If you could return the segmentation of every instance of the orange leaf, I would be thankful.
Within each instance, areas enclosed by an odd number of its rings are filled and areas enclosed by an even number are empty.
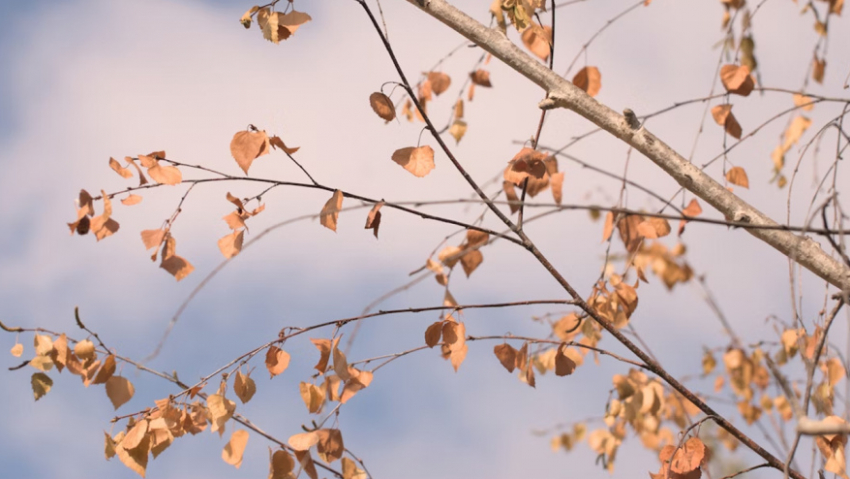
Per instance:
[[[484,87],[492,87],[490,79],[490,72],[482,69],[471,72],[470,77],[473,84]],[[470,89],[469,99],[471,102],[472,93],[472,89]]]
[[[324,205],[320,213],[320,223],[327,228],[335,232],[337,227],[337,223],[343,200],[344,194],[339,190],[335,190],[331,198]]]
[[[513,347],[506,343],[494,347],[494,353],[499,361],[508,372],[513,372],[516,366],[517,352]]]
[[[131,206],[137,204],[141,202],[143,198],[141,196],[133,194],[130,194],[129,196],[121,200],[121,203],[126,206]]]
[[[222,459],[227,463],[234,466],[238,469],[242,463],[244,450],[247,444],[249,436],[248,432],[244,430],[237,430],[232,433],[230,440],[223,449],[222,454]]]
[[[281,138],[277,136],[272,136],[269,140],[269,144],[274,148],[283,150],[287,154],[291,155],[298,151],[301,147],[292,147],[294,148],[287,147]]]
[[[526,48],[543,61],[546,61],[550,55],[552,31],[551,27],[547,26],[540,27],[539,25],[532,23],[522,34],[521,38]]]
[[[225,236],[218,240],[218,247],[225,258],[229,259],[240,253],[243,246],[244,230],[239,230]]]
[[[275,346],[270,346],[266,354],[265,363],[271,378],[284,372],[288,367],[290,360],[290,355],[283,350]]]
[[[110,157],[109,161],[109,165],[111,169],[112,169],[117,173],[124,178],[128,178],[132,177],[132,172],[125,168],[120,165],[115,159]]]
[[[754,82],[750,72],[750,67],[746,65],[738,66],[729,64],[721,67],[720,75],[722,83],[728,92],[743,96],[748,96],[754,88]]]
[[[576,74],[573,79],[573,84],[584,91],[592,97],[596,96],[601,88],[601,74],[597,67],[585,67]]]
[[[435,168],[434,157],[434,150],[428,145],[419,147],[408,147],[396,150],[392,156],[392,160],[417,177],[423,177],[429,174]]]
[[[379,210],[384,204],[383,200],[380,202],[375,204],[368,214],[365,226],[365,229],[372,229],[376,240],[378,237],[378,232],[381,221],[382,215]]]
[[[230,145],[231,154],[243,171],[247,174],[252,163],[256,158],[269,153],[270,147],[270,143],[267,134],[263,131],[240,131],[234,135]]]
[[[748,179],[747,175],[745,171],[742,167],[733,167],[727,172],[726,177],[727,181],[735,185],[745,188],[749,187]]]
[[[428,81],[430,82],[432,90],[435,95],[439,95],[446,91],[449,87],[451,83],[451,78],[447,74],[440,72],[429,72],[427,76],[428,76]]]

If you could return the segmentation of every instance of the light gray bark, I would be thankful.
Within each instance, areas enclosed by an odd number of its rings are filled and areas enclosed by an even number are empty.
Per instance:
[[[636,149],[656,164],[682,186],[721,212],[727,219],[760,225],[779,226],[776,222],[729,191],[644,128],[633,129],[623,115],[600,103],[520,49],[502,33],[483,25],[443,0],[406,0],[476,44],[548,92],[548,99],[540,103],[541,108],[563,107],[572,110]],[[749,233],[768,244],[839,289],[850,292],[850,270],[823,251],[818,243],[807,236],[781,230],[747,229]]]

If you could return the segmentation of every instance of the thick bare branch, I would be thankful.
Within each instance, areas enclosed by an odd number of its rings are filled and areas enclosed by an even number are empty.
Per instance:
[[[711,205],[731,220],[746,222],[756,225],[778,225],[775,221],[729,191],[644,128],[633,129],[623,115],[602,104],[524,52],[500,32],[485,26],[443,0],[406,0],[410,3],[437,19],[493,55],[546,91],[549,97],[540,104],[541,108],[563,107],[572,110],[636,149],[656,164],[682,186]],[[805,236],[779,230],[747,229],[749,233],[765,242],[841,290],[850,290],[850,270],[823,251],[817,242]]]

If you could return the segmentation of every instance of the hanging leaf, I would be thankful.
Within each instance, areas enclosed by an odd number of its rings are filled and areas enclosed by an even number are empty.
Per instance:
[[[320,213],[320,223],[327,228],[335,232],[336,232],[337,223],[343,200],[344,194],[339,190],[335,190],[332,196],[323,207]]]
[[[532,23],[522,34],[521,38],[526,48],[543,61],[547,60],[550,54],[551,46],[552,30],[550,26],[542,26]]]
[[[596,96],[601,88],[601,74],[597,67],[588,66],[583,68],[575,75],[572,81],[574,85],[583,90],[592,97]]]
[[[366,224],[365,225],[365,229],[372,229],[376,240],[378,237],[378,231],[380,226],[382,215],[380,211],[381,208],[384,204],[383,200],[375,204],[367,216]]]
[[[395,108],[389,97],[382,93],[378,92],[375,92],[370,95],[370,105],[375,113],[381,118],[388,122],[392,121],[396,117],[395,112]]]
[[[233,432],[229,441],[222,450],[222,459],[228,464],[233,465],[237,470],[241,466],[243,458],[243,454],[249,438],[249,434],[248,431],[242,430],[237,430]]]
[[[492,87],[490,79],[490,72],[486,70],[480,69],[471,73],[470,77],[473,84],[484,87]],[[471,101],[472,94],[470,89],[470,96],[469,100]]]
[[[439,95],[446,91],[449,87],[451,83],[451,78],[447,74],[440,72],[429,72],[427,76],[429,82],[432,90],[435,95]]]
[[[724,126],[726,132],[731,136],[737,139],[740,139],[742,134],[742,130],[740,125],[734,116],[731,111],[733,105],[727,104],[719,105],[712,108],[711,112],[715,120],[718,125]]]
[[[270,144],[269,139],[265,131],[240,131],[234,135],[230,145],[231,154],[241,169],[247,174],[252,162],[259,157],[268,154],[270,150]]]
[[[745,171],[742,167],[733,167],[727,172],[726,177],[728,182],[741,187],[745,188],[749,187],[748,179],[747,175]]]
[[[435,168],[434,157],[434,150],[428,145],[419,147],[409,147],[400,149],[395,151],[392,156],[392,160],[417,177],[423,177],[429,174]]]
[[[721,66],[720,76],[721,80],[727,92],[743,96],[748,96],[753,90],[755,85],[751,73],[750,67],[746,65],[738,66],[729,64]]]

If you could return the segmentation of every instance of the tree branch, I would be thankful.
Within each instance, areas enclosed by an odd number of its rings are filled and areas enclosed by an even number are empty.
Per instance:
[[[406,0],[411,4],[440,21],[504,62],[510,67],[547,91],[549,98],[540,104],[541,108],[568,108],[635,148],[656,164],[681,185],[714,207],[728,218],[758,225],[778,225],[773,220],[729,191],[644,128],[633,130],[623,116],[592,98],[584,92],[521,50],[504,35],[483,25],[443,0]],[[746,229],[749,233],[765,242],[841,290],[850,290],[850,270],[821,249],[818,243],[809,238],[778,230]]]

